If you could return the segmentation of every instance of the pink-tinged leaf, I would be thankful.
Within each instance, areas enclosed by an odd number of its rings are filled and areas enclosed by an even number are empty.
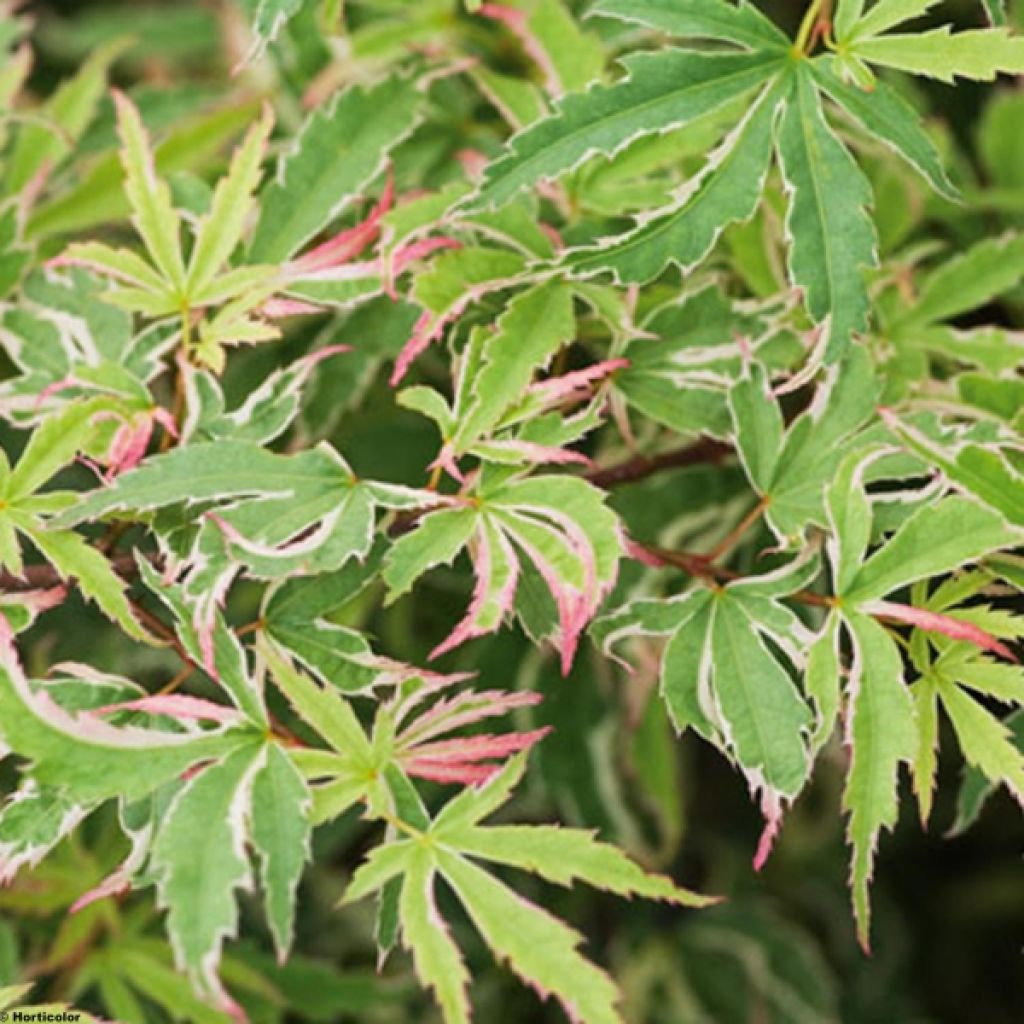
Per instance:
[[[434,761],[454,761],[475,762],[507,758],[511,755],[529,749],[551,732],[553,727],[547,726],[535,730],[502,734],[482,734],[439,741],[417,746],[405,755],[413,759],[428,759]]]
[[[65,601],[69,590],[64,584],[49,588],[18,591],[16,595],[16,602],[18,606],[25,609],[34,617],[43,612],[59,606]]]
[[[522,536],[516,535],[517,542],[528,556],[542,578],[555,601],[559,616],[560,635],[558,644],[560,652],[560,665],[563,676],[567,676],[571,669],[580,635],[592,613],[585,595],[564,582],[555,570],[538,549],[525,540]]]
[[[906,623],[923,630],[941,634],[955,640],[968,642],[984,650],[995,653],[1010,661],[1017,662],[1018,659],[1012,650],[980,627],[953,617],[924,609],[902,604],[883,601],[875,601],[864,606],[864,610],[874,615]]]
[[[543,233],[548,237],[551,242],[553,247],[557,251],[562,251],[565,247],[565,242],[561,235],[552,225],[540,221],[538,226]]]
[[[94,710],[93,714],[108,714],[125,711],[139,711],[151,714],[161,714],[183,719],[215,722],[221,724],[237,724],[242,718],[236,710],[203,699],[186,695],[166,694],[149,696],[129,701],[106,705]]]
[[[451,315],[439,316],[429,311],[424,311],[418,319],[409,338],[398,355],[393,372],[389,380],[390,386],[395,387],[402,381],[412,363],[434,342],[440,339],[448,322],[455,318]]]
[[[68,376],[52,383],[42,388],[35,400],[35,408],[38,409],[47,400],[60,392],[83,386],[83,385],[72,376]]]
[[[404,766],[407,773],[412,776],[435,782],[466,785],[479,785],[487,782],[502,769],[502,764],[474,764],[439,762],[417,759],[406,762]]]
[[[180,435],[178,427],[173,415],[167,410],[157,406],[152,412],[153,418],[171,438],[177,440]]]
[[[617,358],[602,361],[584,369],[533,384],[528,390],[531,395],[539,396],[548,405],[559,404],[568,400],[576,400],[588,396],[594,384],[602,381],[616,371],[629,366],[629,359]]]
[[[779,793],[769,787],[765,786],[762,793],[761,806],[762,812],[765,818],[765,825],[759,840],[753,863],[754,870],[760,873],[770,854],[781,827],[783,815],[782,801]]]
[[[149,413],[126,420],[115,434],[106,456],[106,462],[110,479],[137,466],[145,455],[153,434],[154,420]]]
[[[462,248],[462,243],[453,237],[445,236],[439,236],[423,239],[400,247],[395,250],[391,260],[391,272],[394,276],[398,276],[413,263],[423,259],[437,251]]]
[[[105,879],[97,886],[89,890],[73,902],[68,910],[68,914],[76,914],[90,905],[108,897],[123,895],[130,891],[131,882],[120,870],[113,873]]]
[[[465,476],[458,466],[454,446],[450,443],[445,443],[438,455],[428,467],[429,470],[441,469],[460,484],[464,485],[466,481]]]
[[[257,312],[268,319],[279,319],[293,316],[318,314],[324,312],[323,307],[307,302],[293,299],[281,298],[272,298],[264,303]]]
[[[482,627],[479,623],[480,617],[489,604],[493,603],[500,623],[512,608],[519,576],[520,564],[515,550],[502,532],[495,531],[504,558],[507,574],[496,593],[493,591],[494,557],[491,547],[491,538],[485,528],[478,533],[478,546],[474,566],[476,581],[470,605],[465,616],[448,637],[432,651],[428,657],[432,660],[453,649],[467,640],[491,631],[494,627]]]
[[[544,76],[548,91],[553,95],[558,96],[563,92],[561,81],[557,71],[550,57],[535,35],[529,29],[526,11],[498,3],[482,3],[479,8],[479,13],[502,23],[516,36],[525,51],[536,64]]]
[[[592,460],[581,453],[568,449],[521,440],[500,440],[487,442],[485,447],[489,451],[506,452],[512,455],[522,456],[525,460],[537,464],[579,464],[592,467]]]
[[[534,706],[542,701],[541,695],[532,691],[509,692],[498,690],[468,691],[440,700],[411,724],[399,736],[396,743],[403,748],[449,731],[479,722],[487,718],[500,717],[517,709]],[[395,712],[395,719],[400,722],[408,713],[411,701],[407,700]]]
[[[476,149],[465,148],[457,151],[455,155],[469,180],[473,182],[479,181],[483,176],[485,170],[490,161],[487,155]]]
[[[304,277],[313,272],[327,269],[350,262],[377,238],[380,230],[380,221],[391,207],[394,199],[394,175],[389,168],[386,186],[382,197],[364,220],[353,228],[347,229],[286,265],[285,271],[289,277]]]

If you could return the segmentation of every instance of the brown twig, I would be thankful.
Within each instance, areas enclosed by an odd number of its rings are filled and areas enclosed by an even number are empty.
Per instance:
[[[585,474],[584,478],[597,487],[608,488],[638,481],[665,470],[703,464],[716,464],[731,454],[733,450],[730,446],[710,438],[703,438],[694,443],[653,456],[637,455],[611,466],[596,469]]]

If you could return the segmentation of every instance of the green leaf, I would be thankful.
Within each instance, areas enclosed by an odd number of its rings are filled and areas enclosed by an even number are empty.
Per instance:
[[[726,0],[598,0],[589,9],[589,16],[604,16],[641,24],[680,37],[730,41],[753,50],[774,49],[787,49],[791,43],[785,34],[746,0],[741,0],[738,6]]]
[[[917,742],[913,704],[903,681],[903,669],[898,647],[884,629],[870,618],[856,613],[848,613],[843,616],[854,642],[849,733],[853,753],[843,797],[843,807],[849,814],[848,838],[853,847],[852,888],[860,942],[866,948],[869,942],[870,912],[868,892],[879,831],[894,826],[898,813],[897,780],[899,763],[912,761],[916,754]]]
[[[417,976],[433,992],[447,1024],[469,1024],[470,1012],[467,991],[470,978],[459,951],[451,938],[436,905],[433,891],[436,872],[429,854],[424,848],[411,851],[405,876],[402,881],[399,911],[404,946],[412,952]]]
[[[88,599],[94,601],[104,614],[123,629],[130,636],[152,644],[155,640],[141,625],[134,614],[127,596],[127,585],[117,574],[106,557],[79,535],[71,531],[40,529],[28,531],[32,542],[53,566],[62,580],[74,578],[81,593]]]
[[[729,407],[734,425],[734,434],[737,450],[749,478],[761,494],[767,493],[774,479],[783,444],[784,423],[781,411],[772,394],[770,378],[759,363],[748,363],[744,368],[743,375],[730,389],[728,397]]]
[[[158,177],[148,137],[137,109],[124,94],[116,92],[115,99],[119,135],[122,143],[121,159],[124,170],[124,190],[132,210],[132,220],[155,265],[170,284],[180,291],[185,283],[185,271],[181,249],[179,216],[173,207],[170,190],[165,181]]]
[[[523,189],[544,180],[554,180],[597,152],[610,156],[644,135],[668,131],[721,107],[733,99],[754,90],[779,68],[781,61],[779,54],[702,54],[681,50],[667,49],[655,54],[638,54],[623,59],[629,77],[611,86],[593,86],[587,93],[565,96],[554,115],[532,125],[509,142],[508,152],[489,166],[479,191],[460,205],[464,213],[505,204]]]
[[[68,157],[71,145],[78,141],[93,119],[106,85],[107,73],[111,65],[128,47],[125,39],[116,39],[95,50],[81,66],[73,77],[62,83],[42,107],[39,113],[45,124],[28,123],[22,127],[6,167],[5,183],[7,194],[14,195],[25,189],[40,172],[49,175]]]
[[[155,839],[152,854],[153,870],[157,878],[158,905],[167,911],[167,927],[178,969],[186,971],[198,990],[225,1008],[230,1004],[216,973],[224,940],[236,935],[238,916],[235,891],[250,884],[250,867],[245,848],[245,823],[250,805],[252,780],[264,748],[252,742],[200,771],[176,795]]]
[[[871,187],[849,152],[826,122],[809,67],[803,63],[797,67],[794,94],[783,113],[777,146],[790,201],[785,225],[790,242],[788,266],[792,283],[803,289],[808,312],[826,331],[825,360],[835,363],[849,347],[853,334],[867,329],[869,304],[863,271],[876,263],[876,240],[874,227],[868,213],[872,200]]]
[[[438,865],[445,879],[452,887],[487,944],[499,959],[506,960],[515,972],[541,992],[553,994],[575,1017],[590,1024],[618,1024],[620,1017],[615,1007],[619,994],[608,976],[582,957],[577,950],[582,936],[520,897],[467,859],[448,853],[438,855]]]
[[[694,907],[708,906],[716,900],[677,887],[668,877],[646,873],[616,847],[597,841],[591,832],[554,826],[474,826],[459,828],[436,828],[435,833],[440,840],[454,843],[463,854],[532,872],[547,880],[568,887],[578,879],[592,886],[624,896],[638,896]]]
[[[421,115],[422,97],[408,78],[393,76],[369,88],[354,85],[308,117],[292,148],[282,156],[274,180],[260,193],[260,215],[249,252],[250,262],[276,264],[293,255],[301,246],[340,215],[381,172],[389,152],[413,130]]]
[[[888,542],[865,562],[841,595],[845,603],[862,604],[881,598],[902,586],[920,579],[933,577],[979,559],[987,553],[1014,545],[1017,535],[1008,528],[1001,516],[972,500],[954,495],[922,508],[909,518]]]
[[[47,418],[32,434],[15,468],[6,482],[5,500],[12,504],[33,494],[59,470],[72,461],[78,453],[89,445],[96,433],[96,417],[103,407],[102,401],[86,401],[69,406],[59,414]]]
[[[260,119],[253,125],[235,154],[228,172],[217,184],[209,212],[200,220],[186,278],[186,287],[189,295],[194,298],[214,277],[228,259],[240,240],[253,205],[253,196],[261,176],[261,166],[272,125],[272,116],[268,107]]]
[[[521,400],[536,371],[546,369],[554,355],[573,338],[576,326],[571,288],[561,282],[552,281],[523,292],[511,301],[497,322],[497,330],[484,340],[479,369],[470,380],[469,406],[455,410],[458,420],[455,436],[450,440],[458,454],[465,451],[475,440],[490,433],[510,407]]]
[[[854,54],[868,62],[883,65],[948,83],[959,77],[980,81],[993,81],[998,74],[1019,74],[1024,72],[1024,38],[1012,35],[1006,27],[953,32],[951,26],[946,25],[928,32],[917,34],[897,34],[858,40],[853,48]]]
[[[849,35],[839,35],[840,39],[854,38],[859,39],[878,35],[910,19],[920,17],[941,0],[878,0],[863,17],[858,19]]]
[[[478,516],[474,510],[460,508],[440,510],[422,517],[414,530],[402,536],[388,552],[382,575],[389,589],[389,599],[393,600],[410,589],[415,580],[429,569],[442,564],[449,564],[466,544],[476,528]]]
[[[685,186],[677,198],[666,208],[644,214],[641,225],[625,235],[603,241],[600,245],[574,250],[566,255],[566,263],[578,274],[612,271],[619,282],[643,283],[658,275],[669,263],[675,263],[686,273],[705,258],[722,232],[730,223],[748,220],[756,210],[771,162],[774,128],[782,91],[776,83],[771,83],[751,106],[748,113],[710,158],[703,172]]]
[[[10,883],[23,866],[34,867],[58,843],[75,829],[92,809],[93,805],[77,803],[59,789],[39,785],[29,778],[7,797],[0,810],[0,880]]]
[[[30,238],[48,237],[87,229],[95,225],[127,216],[130,210],[125,194],[123,168],[117,155],[100,158],[79,183],[42,204],[31,214],[26,225],[26,236]],[[155,150],[156,171],[163,176],[177,171],[200,169],[217,160],[225,143],[245,128],[259,112],[257,101],[246,101],[189,118],[169,134]]]
[[[1024,276],[1024,234],[1008,233],[1001,237],[984,240],[943,263],[921,281],[917,301],[893,321],[890,330],[897,334],[908,329],[948,320],[981,307],[1015,287]]]
[[[884,82],[877,81],[870,91],[845,84],[835,72],[835,64],[830,58],[824,58],[811,64],[815,80],[819,87],[847,113],[859,122],[872,139],[880,140],[917,170],[938,194],[952,201],[960,200],[959,190],[950,182],[936,147],[921,125],[919,115],[898,93]]]
[[[942,470],[951,481],[1001,514],[1007,522],[1018,528],[1024,528],[1024,476],[1017,472],[998,450],[976,444],[966,443],[951,451],[942,447],[926,436],[892,417],[887,420],[901,439],[913,450]]]
[[[65,792],[78,801],[105,800],[116,796],[131,799],[142,796],[202,761],[228,753],[246,743],[248,734],[238,731],[213,731],[196,735],[163,732],[135,727],[116,728],[88,714],[72,714],[60,708],[46,692],[46,684],[39,684],[34,693],[11,652],[6,652],[0,665],[0,728],[10,749],[33,762],[33,775],[40,784],[64,787]]]
[[[261,883],[265,899],[267,916],[280,962],[284,960],[291,945],[294,929],[296,888],[303,869],[310,857],[310,820],[311,801],[308,787],[290,759],[276,743],[266,747],[266,758],[252,779],[251,810],[251,827],[252,843],[259,858]]]

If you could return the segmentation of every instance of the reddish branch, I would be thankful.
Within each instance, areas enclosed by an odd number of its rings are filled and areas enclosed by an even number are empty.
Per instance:
[[[732,453],[733,449],[728,445],[710,438],[702,438],[696,442],[655,456],[637,455],[611,466],[594,470],[585,475],[585,479],[599,488],[608,488],[641,480],[664,470],[703,464],[717,464]]]

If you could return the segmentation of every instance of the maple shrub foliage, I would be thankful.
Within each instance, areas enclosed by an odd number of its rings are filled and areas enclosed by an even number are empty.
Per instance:
[[[0,461],[0,728],[7,756],[0,836],[4,907],[32,914],[32,892],[65,917],[35,975],[58,972],[53,998],[119,1021],[336,1018],[303,1005],[339,991],[340,1013],[410,999],[408,965],[446,1024],[468,1021],[485,950],[567,1019],[592,1024],[648,1018],[623,1008],[615,975],[586,956],[561,885],[673,905],[645,919],[653,932],[731,895],[682,858],[676,751],[686,732],[713,748],[743,780],[763,824],[746,853],[760,869],[820,763],[841,766],[826,814],[845,823],[853,908],[847,927],[869,948],[875,851],[898,817],[901,774],[927,822],[936,788],[939,738],[964,768],[957,827],[966,829],[998,786],[1024,801],[1024,673],[1018,663],[1024,537],[1023,336],[1011,330],[1024,270],[1019,198],[1006,219],[970,220],[987,194],[928,98],[1024,72],[1024,47],[998,0],[958,6],[954,29],[937,0],[811,0],[796,25],[744,0],[503,0],[499,3],[251,1],[146,15],[171,50],[200,28],[219,37],[227,70],[201,103],[184,88],[148,86],[131,42],[108,26],[58,84],[33,79],[34,14],[0,4],[2,139],[0,237],[3,457]],[[337,857],[339,828],[349,837],[342,881],[319,900],[314,929],[356,929],[402,984],[332,974],[306,960],[288,974],[299,886]],[[535,1000],[505,1014],[493,1000],[484,1019],[533,1020]],[[602,702],[617,708],[615,737],[592,728]],[[985,159],[1021,178],[995,133]],[[767,996],[772,1020],[824,1020],[790,1013]],[[91,661],[61,653],[89,633]],[[24,988],[6,988],[7,1005],[32,1001]],[[599,806],[623,789],[609,825]]]

